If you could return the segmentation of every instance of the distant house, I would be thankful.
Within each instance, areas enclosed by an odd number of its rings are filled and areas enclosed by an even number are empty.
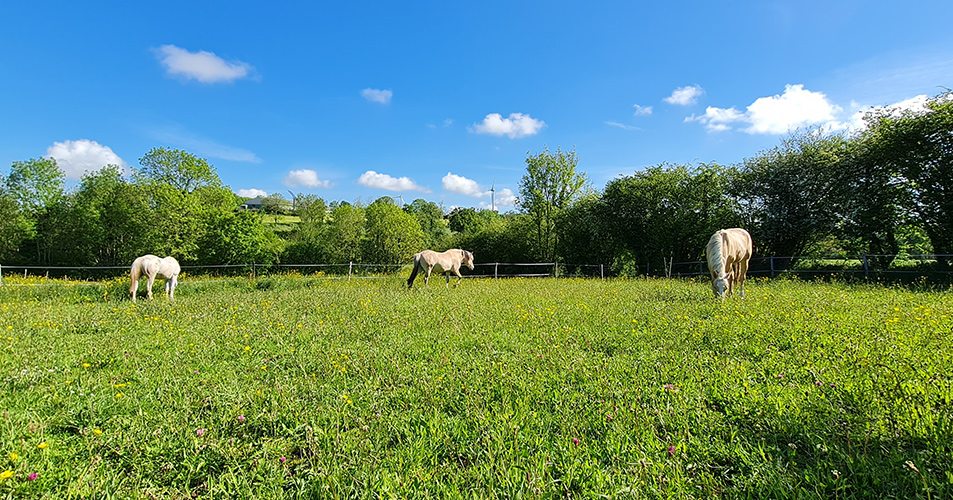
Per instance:
[[[243,203],[240,208],[244,210],[260,210],[262,207],[263,197],[259,196],[251,199]]]

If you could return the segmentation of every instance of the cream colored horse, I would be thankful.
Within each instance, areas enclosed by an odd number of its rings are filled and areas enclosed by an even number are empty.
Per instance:
[[[130,293],[133,301],[135,302],[140,277],[144,274],[148,278],[147,287],[147,298],[153,300],[152,287],[157,274],[161,274],[166,279],[165,288],[165,293],[170,299],[174,299],[174,290],[177,285],[177,277],[181,269],[179,263],[172,257],[160,258],[154,255],[149,254],[136,258],[132,264],[131,269],[131,284]]]
[[[707,245],[706,252],[708,264],[712,279],[712,288],[715,295],[723,299],[726,295],[731,295],[735,287],[739,287],[739,295],[744,297],[744,287],[749,261],[752,255],[752,241],[750,235],[746,230],[739,228],[718,230],[710,239]]]
[[[420,270],[425,270],[425,285],[429,287],[429,278],[432,272],[443,273],[446,275],[447,286],[449,289],[450,273],[454,273],[458,278],[455,286],[459,285],[462,279],[460,272],[461,265],[466,265],[471,271],[474,267],[473,254],[469,251],[458,249],[451,249],[440,253],[429,250],[423,251],[414,255],[414,268],[408,280],[408,288],[412,288],[414,280]]]

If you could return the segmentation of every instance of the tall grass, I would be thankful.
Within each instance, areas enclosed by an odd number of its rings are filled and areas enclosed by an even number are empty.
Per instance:
[[[351,281],[290,277],[182,281],[174,303],[164,299],[158,282],[153,302],[126,300],[127,282],[20,287],[6,279],[0,290],[0,413],[0,495],[12,498],[222,498],[530,497],[597,496],[644,498],[947,498],[953,495],[953,326],[951,292],[798,281],[750,281],[746,299],[714,300],[707,283],[684,280],[467,280],[455,290],[439,285],[408,291],[400,279]]]

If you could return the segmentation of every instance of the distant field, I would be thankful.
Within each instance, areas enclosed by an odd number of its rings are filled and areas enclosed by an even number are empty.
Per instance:
[[[91,284],[5,278],[0,289],[0,377],[0,495],[9,498],[220,498],[539,497],[694,498],[951,498],[953,487],[953,292],[833,283],[750,280],[747,299],[714,300],[706,281],[647,279],[615,280],[466,280],[455,290],[439,285],[407,291],[402,279],[343,281],[289,276],[219,280],[185,277],[173,304],[164,298],[158,281],[155,301],[129,302],[126,279]]]

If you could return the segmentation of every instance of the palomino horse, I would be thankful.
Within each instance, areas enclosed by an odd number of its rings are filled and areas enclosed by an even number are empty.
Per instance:
[[[144,274],[148,278],[147,295],[148,299],[153,300],[152,287],[157,274],[161,274],[166,279],[165,288],[166,294],[170,299],[174,299],[174,290],[177,284],[177,277],[180,272],[180,266],[176,259],[170,256],[162,258],[150,254],[136,258],[131,267],[131,286],[130,291],[133,302],[136,300],[136,294],[139,283],[140,276]]]
[[[412,288],[413,283],[419,271],[424,269],[425,273],[425,285],[429,287],[429,278],[432,272],[443,273],[446,275],[447,286],[449,289],[450,273],[454,273],[458,278],[455,286],[459,285],[462,279],[460,272],[461,265],[466,265],[471,271],[474,267],[474,261],[473,254],[469,251],[458,249],[451,249],[440,253],[429,250],[423,251],[414,255],[414,268],[408,280],[408,288]]]
[[[718,230],[709,240],[706,251],[708,264],[712,279],[712,288],[715,295],[721,298],[731,294],[736,285],[739,289],[739,295],[744,296],[744,286],[749,260],[752,255],[752,241],[750,235],[746,230],[739,228]]]

